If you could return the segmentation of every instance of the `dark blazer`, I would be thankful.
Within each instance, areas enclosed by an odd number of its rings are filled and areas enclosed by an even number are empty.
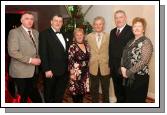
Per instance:
[[[128,25],[127,24],[121,32],[118,38],[117,38],[116,34],[117,28],[115,28],[112,30],[111,30],[110,34],[109,49],[109,65],[111,66],[113,61],[115,60],[113,59],[117,59],[120,60],[121,59],[123,50],[125,46],[129,40],[134,38],[133,32],[132,31],[132,27]]]
[[[39,52],[41,60],[41,68],[43,72],[45,72],[51,70],[53,72],[53,76],[60,76],[67,72],[68,62],[68,58],[67,54],[68,48],[69,44],[68,46],[67,39],[68,39],[65,34],[62,33],[63,36],[65,40],[66,44],[66,49],[64,49],[64,48],[57,36],[54,32],[52,28],[48,28],[48,29],[44,31],[39,33]]]

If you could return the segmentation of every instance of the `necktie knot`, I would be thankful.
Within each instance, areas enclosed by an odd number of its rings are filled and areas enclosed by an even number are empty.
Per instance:
[[[120,33],[120,29],[118,29],[116,33],[117,38],[118,37]]]
[[[31,32],[32,31],[28,31],[28,33],[31,39],[33,38]]]
[[[29,35],[31,35],[31,31],[28,31]]]
[[[101,39],[101,35],[99,33],[98,35],[98,41],[102,40]]]

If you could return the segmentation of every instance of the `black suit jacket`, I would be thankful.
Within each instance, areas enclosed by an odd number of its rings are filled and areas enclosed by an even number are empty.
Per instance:
[[[132,27],[128,25],[127,24],[121,32],[118,38],[117,38],[116,34],[117,28],[115,28],[112,30],[111,30],[110,34],[109,49],[109,62],[110,68],[113,63],[114,60],[115,62],[115,58],[117,60],[121,60],[123,50],[125,46],[129,40],[134,38],[133,32],[132,31]]]
[[[45,72],[51,70],[53,72],[54,76],[60,76],[64,74],[64,73],[68,71],[67,69],[68,65],[68,58],[67,54],[68,48],[69,46],[67,40],[66,35],[62,33],[63,36],[65,40],[66,44],[66,49],[64,49],[64,48],[57,36],[54,32],[52,28],[50,28],[44,31],[39,33],[39,53],[41,60],[41,68],[43,72]]]

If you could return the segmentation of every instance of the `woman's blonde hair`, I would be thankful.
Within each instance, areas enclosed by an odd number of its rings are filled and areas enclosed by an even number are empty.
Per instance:
[[[84,36],[84,30],[81,28],[75,28],[73,34],[74,38],[73,36],[73,41],[75,41],[75,35],[78,31],[79,32],[83,33]]]

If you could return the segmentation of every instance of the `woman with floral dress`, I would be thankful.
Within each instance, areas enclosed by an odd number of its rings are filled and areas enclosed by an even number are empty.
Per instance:
[[[74,31],[74,41],[70,46],[68,52],[69,65],[70,77],[70,81],[69,90],[72,96],[73,102],[76,103],[82,103],[83,101],[83,97],[85,94],[89,89],[88,77],[89,75],[88,67],[89,55],[89,50],[87,45],[85,41],[84,40],[84,33],[83,29],[79,28],[76,28]]]
[[[123,85],[125,86],[126,100],[127,103],[145,103],[145,100],[147,96],[149,80],[148,65],[149,62],[152,55],[153,50],[153,46],[150,39],[145,36],[146,22],[144,18],[137,17],[133,19],[132,25],[132,29],[135,36],[135,38],[127,43],[126,47],[124,49],[121,61],[121,69],[122,75],[124,78]]]

